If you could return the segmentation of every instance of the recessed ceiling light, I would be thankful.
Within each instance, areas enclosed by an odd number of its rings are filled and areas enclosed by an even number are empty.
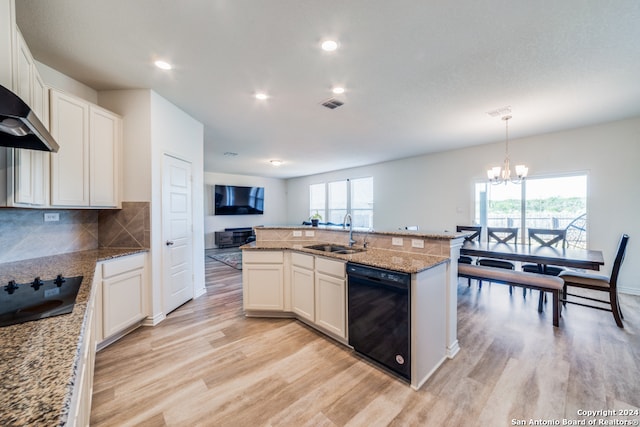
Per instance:
[[[169,63],[165,61],[161,60],[158,60],[154,62],[155,66],[163,70],[170,70],[172,69],[172,65]]]
[[[259,100],[265,100],[269,98],[269,97],[266,93],[260,92],[255,94],[255,98]]]
[[[321,46],[323,50],[327,51],[329,52],[334,51],[338,48],[338,44],[336,41],[332,40],[327,40],[323,42],[322,42]]]
[[[274,166],[280,166],[283,162],[281,160],[273,159],[275,160],[271,160],[270,163]]]
[[[333,93],[336,94],[341,94],[345,92],[345,89],[342,87],[334,87],[332,90]]]

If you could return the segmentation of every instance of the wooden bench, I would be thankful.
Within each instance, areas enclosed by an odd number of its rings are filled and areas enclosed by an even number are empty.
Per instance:
[[[533,273],[466,264],[458,264],[458,276],[473,279],[484,280],[518,286],[531,289],[539,290],[543,292],[549,292],[552,294],[553,308],[553,325],[558,327],[561,308],[560,299],[560,295],[563,289],[564,281],[559,277]],[[539,312],[543,308],[539,305]]]

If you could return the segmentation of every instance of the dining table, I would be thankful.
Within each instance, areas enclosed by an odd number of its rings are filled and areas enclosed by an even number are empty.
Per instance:
[[[602,251],[589,249],[553,247],[548,246],[521,244],[516,244],[489,242],[485,242],[465,241],[460,250],[461,255],[499,259],[520,262],[532,263],[544,266],[549,265],[560,266],[580,269],[599,270],[604,264],[604,260]]]

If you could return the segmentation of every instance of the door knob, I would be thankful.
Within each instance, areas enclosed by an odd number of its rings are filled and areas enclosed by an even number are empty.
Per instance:
[[[174,245],[174,242],[172,241],[166,241],[166,246],[170,246]]]

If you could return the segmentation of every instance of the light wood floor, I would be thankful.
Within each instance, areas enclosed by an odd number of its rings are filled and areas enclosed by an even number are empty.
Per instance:
[[[292,319],[247,319],[242,314],[241,272],[211,259],[206,259],[207,294],[182,306],[156,327],[139,329],[97,354],[91,426],[420,426],[508,426],[515,419],[580,419],[577,410],[640,408],[640,296],[620,296],[626,329],[618,329],[610,313],[570,305],[564,310],[559,329],[552,327],[550,313],[537,314],[537,293],[523,298],[521,291],[509,296],[507,286],[484,283],[481,291],[462,280],[458,288],[459,306],[458,335],[462,351],[453,359],[446,361],[420,391],[412,391],[408,385],[382,372],[355,356],[351,351]]]

